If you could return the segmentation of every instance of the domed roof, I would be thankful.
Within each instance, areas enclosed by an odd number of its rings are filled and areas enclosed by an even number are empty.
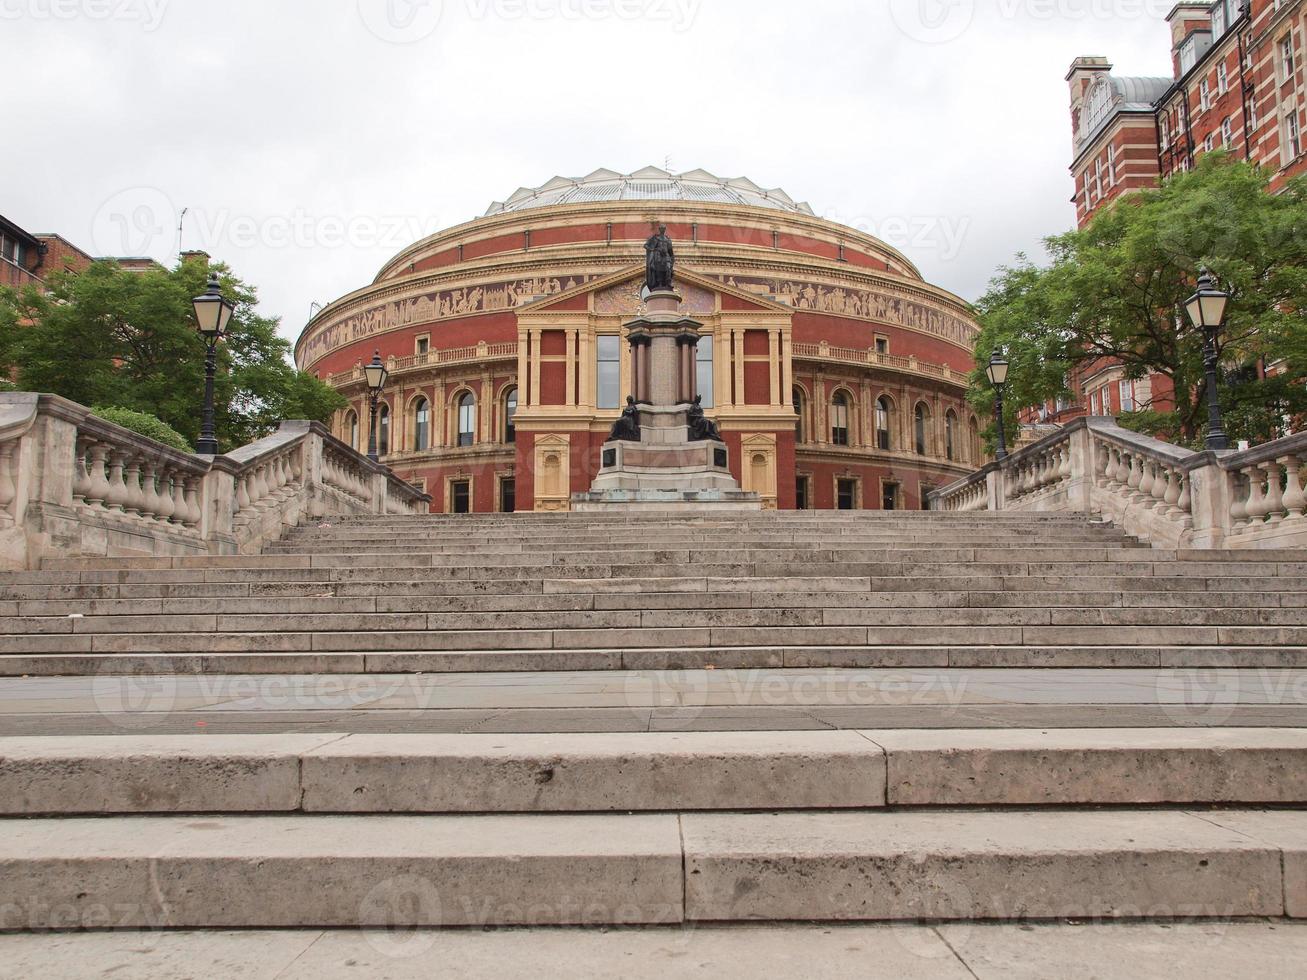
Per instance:
[[[538,188],[521,188],[506,201],[492,203],[485,216],[490,216],[556,205],[626,201],[681,201],[743,205],[766,208],[811,216],[815,213],[807,203],[797,203],[781,189],[763,189],[746,178],[723,179],[700,169],[676,175],[653,166],[628,174],[602,169],[580,178],[555,177]]]

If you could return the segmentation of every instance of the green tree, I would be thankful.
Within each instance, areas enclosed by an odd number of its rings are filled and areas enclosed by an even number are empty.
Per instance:
[[[1174,411],[1159,412],[1152,405],[1122,421],[1162,436],[1194,444],[1205,426],[1206,391],[1202,357],[1203,336],[1188,323],[1183,303],[1193,293],[1200,268],[1209,268],[1231,294],[1226,325],[1217,343],[1222,365],[1230,373],[1221,395],[1231,410],[1231,435],[1254,440],[1275,429],[1275,412],[1294,414],[1307,409],[1307,393],[1300,382],[1307,374],[1307,342],[1302,310],[1307,308],[1307,179],[1295,179],[1280,194],[1268,194],[1269,175],[1257,167],[1215,152],[1204,156],[1193,170],[1122,198],[1099,211],[1087,227],[1045,240],[1049,263],[1038,267],[1023,256],[1000,271],[976,306],[980,325],[972,400],[979,408],[993,405],[983,368],[994,348],[1004,348],[1012,363],[1009,398],[1013,410],[1070,395],[1068,379],[1103,359],[1119,362],[1130,379],[1156,374],[1168,380],[1175,393]],[[1288,363],[1289,380],[1258,380],[1248,366],[1280,360]]]
[[[15,371],[20,388],[55,393],[86,405],[111,405],[156,416],[192,443],[198,440],[204,381],[205,343],[195,330],[190,300],[205,289],[210,268],[205,262],[192,260],[171,269],[128,271],[111,262],[96,262],[80,273],[59,272],[49,277],[47,293],[30,288],[0,292],[0,362]],[[235,309],[226,339],[219,345],[216,390],[216,422],[220,447],[226,451],[270,433],[283,418],[304,418],[325,422],[345,401],[320,380],[292,368],[289,343],[277,335],[278,320],[258,315],[256,291],[220,265],[213,267]]]

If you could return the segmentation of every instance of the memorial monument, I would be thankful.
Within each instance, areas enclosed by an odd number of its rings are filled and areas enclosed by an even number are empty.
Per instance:
[[[624,325],[631,352],[630,396],[602,449],[601,468],[589,492],[572,495],[572,509],[582,511],[619,508],[759,510],[762,506],[758,494],[742,491],[729,469],[729,454],[717,424],[705,415],[697,388],[696,355],[702,324],[680,313],[681,298],[674,287],[675,251],[664,225],[646,243],[645,314]]]

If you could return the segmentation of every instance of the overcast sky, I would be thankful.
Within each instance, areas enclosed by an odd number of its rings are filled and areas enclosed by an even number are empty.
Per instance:
[[[147,254],[170,265],[178,253],[177,212],[189,207],[182,244],[223,258],[260,290],[264,312],[282,317],[285,336],[296,337],[314,301],[324,303],[369,282],[388,256],[425,234],[478,216],[519,187],[605,167],[627,172],[650,164],[748,178],[810,202],[818,213],[882,236],[917,262],[928,279],[969,299],[978,297],[996,266],[1073,223],[1066,71],[1075,55],[1106,54],[1120,73],[1169,75],[1166,0],[325,0],[0,0],[0,60],[7,80],[1,100],[7,152],[0,154],[0,213],[32,232],[57,232],[93,254]]]

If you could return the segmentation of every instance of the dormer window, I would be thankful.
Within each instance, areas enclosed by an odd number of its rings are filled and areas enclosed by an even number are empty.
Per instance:
[[[1218,38],[1225,33],[1227,26],[1226,0],[1219,0],[1211,10],[1211,22],[1213,37]]]
[[[1195,36],[1191,34],[1182,44],[1179,51],[1180,69],[1182,75],[1186,74],[1195,66],[1197,59],[1197,45]]]

